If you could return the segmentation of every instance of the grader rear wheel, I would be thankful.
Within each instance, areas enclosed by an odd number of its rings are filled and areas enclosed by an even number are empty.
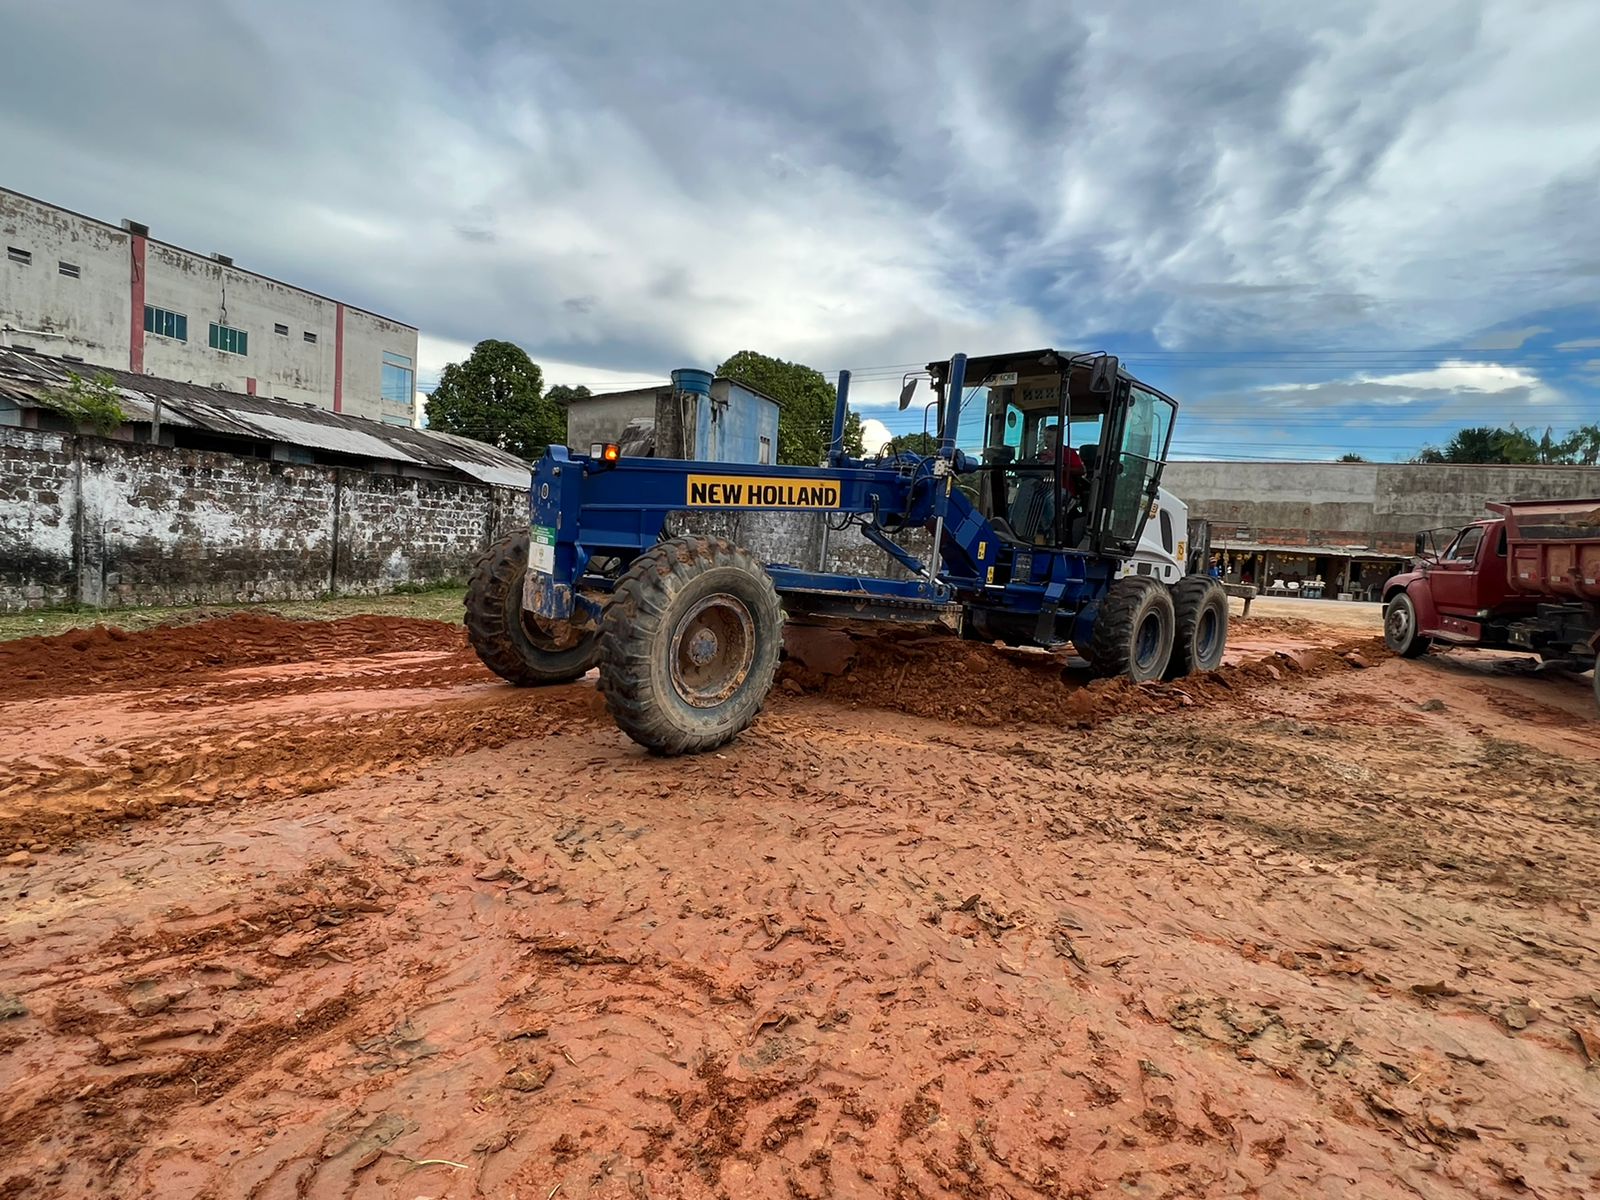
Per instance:
[[[1171,588],[1176,620],[1174,645],[1166,676],[1171,679],[1197,672],[1215,671],[1220,665],[1225,651],[1229,616],[1227,596],[1219,581],[1203,575],[1187,575]]]
[[[583,676],[598,660],[598,637],[595,631],[579,632],[564,622],[545,622],[522,610],[522,589],[528,561],[529,535],[525,529],[507,536],[479,557],[470,578],[465,604],[465,623],[470,644],[489,670],[520,687],[570,682]]]
[[[782,642],[783,613],[770,577],[749,553],[719,538],[685,537],[665,541],[638,557],[618,582],[602,623],[600,687],[614,720],[628,736],[654,753],[669,755],[700,752],[722,746],[751,724],[761,709],[773,683]]]

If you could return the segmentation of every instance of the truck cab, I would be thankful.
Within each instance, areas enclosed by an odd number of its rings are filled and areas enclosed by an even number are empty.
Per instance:
[[[1507,622],[1533,612],[1536,605],[1528,598],[1512,592],[1508,580],[1508,544],[1505,520],[1497,518],[1472,522],[1463,527],[1427,530],[1416,534],[1414,569],[1393,577],[1385,584],[1386,634],[1392,647],[1407,640],[1407,626],[1414,625],[1411,636],[1463,645],[1507,645]],[[1394,602],[1401,593],[1409,600],[1410,614]]]
[[[1490,503],[1494,517],[1469,523],[1458,530],[1426,530],[1416,536],[1414,567],[1385,582],[1384,638],[1390,649],[1408,658],[1423,655],[1435,640],[1452,645],[1532,652],[1547,662],[1579,671],[1593,666],[1600,643],[1600,500],[1545,500]],[[1594,683],[1600,700],[1600,681]]]

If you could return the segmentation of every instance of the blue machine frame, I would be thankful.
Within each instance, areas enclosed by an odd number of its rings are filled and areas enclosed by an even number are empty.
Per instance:
[[[925,457],[908,453],[876,462],[849,458],[841,451],[850,373],[840,372],[828,467],[811,468],[629,457],[609,462],[553,445],[535,468],[530,491],[530,555],[523,604],[535,617],[589,626],[598,620],[611,577],[590,571],[591,563],[630,560],[659,542],[670,514],[682,511],[803,511],[856,517],[862,533],[898,560],[914,577],[902,579],[818,572],[775,561],[765,564],[776,589],[795,605],[819,601],[882,602],[936,613],[969,607],[1039,619],[1040,629],[1054,631],[1056,616],[1073,619],[1068,637],[1085,642],[1120,560],[1116,556],[1010,542],[954,484],[955,477],[983,467],[954,446],[968,360],[957,354],[947,368],[940,454]],[[893,529],[928,527],[935,532],[931,560],[926,564],[891,539]]]

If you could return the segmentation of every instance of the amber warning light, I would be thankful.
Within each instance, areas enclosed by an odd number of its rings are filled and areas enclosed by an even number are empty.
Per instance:
[[[620,446],[615,443],[592,443],[590,453],[591,457],[607,465],[615,465],[620,458]]]

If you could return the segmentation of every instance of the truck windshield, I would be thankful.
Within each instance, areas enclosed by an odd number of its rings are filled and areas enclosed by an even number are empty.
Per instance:
[[[1444,558],[1452,560],[1470,560],[1474,559],[1483,536],[1483,528],[1479,526],[1472,526],[1462,530],[1446,552]]]

